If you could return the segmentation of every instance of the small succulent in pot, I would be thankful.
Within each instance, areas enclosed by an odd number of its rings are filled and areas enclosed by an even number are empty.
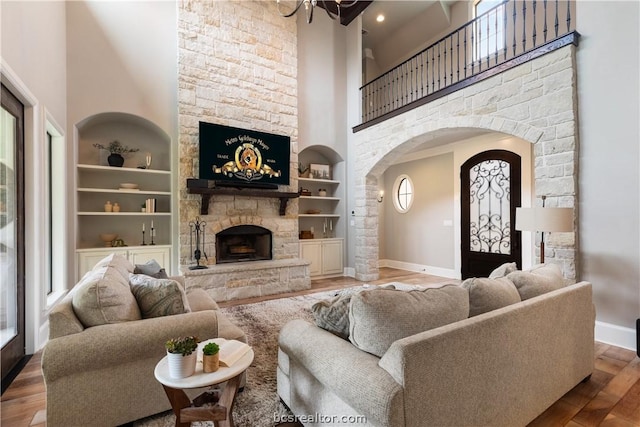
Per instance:
[[[197,344],[201,341],[195,336],[187,336],[185,337],[180,337],[168,340],[165,344],[165,347],[168,353],[177,354],[181,354],[182,356],[186,356],[192,354],[197,348]]]
[[[129,153],[138,152],[140,148],[130,148],[127,146],[123,146],[119,141],[115,140],[110,142],[108,146],[103,145],[98,143],[93,144],[94,148],[102,149],[108,151],[112,154],[120,154],[120,155]]]
[[[203,354],[206,355],[214,355],[219,352],[219,346],[215,342],[211,342],[206,344],[203,348]]]

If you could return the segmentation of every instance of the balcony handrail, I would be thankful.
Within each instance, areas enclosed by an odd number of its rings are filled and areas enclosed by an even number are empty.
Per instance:
[[[515,65],[522,63],[523,54],[546,47],[572,33],[573,0],[503,0],[489,10],[455,29],[401,63],[361,87],[362,109],[362,124],[353,129],[360,130],[364,124],[390,114],[401,108],[406,111],[406,106],[427,97],[433,100],[435,95],[452,86],[475,77],[474,84],[481,73],[484,78],[491,76],[486,71],[509,62]],[[566,20],[566,31],[560,30],[560,23]],[[577,43],[576,31],[570,42]],[[538,26],[542,35],[538,39]],[[509,67],[503,66],[501,72]],[[548,8],[548,3],[554,4]]]

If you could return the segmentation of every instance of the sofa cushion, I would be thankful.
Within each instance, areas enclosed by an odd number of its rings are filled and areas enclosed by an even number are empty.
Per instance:
[[[159,279],[167,279],[168,277],[166,270],[159,265],[156,260],[153,259],[148,261],[144,264],[136,264],[133,273],[136,274],[142,274],[153,277]]]
[[[157,279],[144,274],[130,274],[129,281],[131,290],[136,300],[143,318],[149,318],[180,314],[182,314],[190,311],[186,294],[179,282],[171,279]]]
[[[500,278],[504,277],[510,273],[516,271],[517,271],[517,264],[514,262],[510,263],[505,263],[500,266],[491,272],[489,276],[490,279]]]
[[[527,271],[516,271],[505,276],[514,283],[523,301],[563,287],[565,286],[565,282],[559,266],[555,264],[545,264],[534,267]]]
[[[391,284],[380,287],[359,287],[347,289],[338,293],[334,298],[317,302],[312,307],[313,316],[317,326],[330,332],[344,339],[348,339],[349,335],[349,307],[351,299],[354,294],[368,290],[383,289],[395,289],[395,285]]]
[[[128,278],[123,278],[121,266],[99,266],[88,272],[77,285],[73,295],[72,304],[74,312],[85,328],[104,324],[117,323],[142,319],[136,300],[129,287]]]
[[[95,264],[94,269],[101,267],[110,267],[116,269],[121,275],[125,281],[128,280],[128,275],[133,272],[134,268],[133,264],[125,257],[123,255],[112,253]]]
[[[387,290],[367,291],[356,294],[352,296],[349,314],[350,330],[349,339],[357,348],[380,357],[385,353],[392,343],[396,340],[467,318],[469,314],[469,300],[467,290],[457,285],[445,285],[440,287],[409,291]]]
[[[471,317],[522,301],[516,287],[509,279],[503,277],[498,279],[482,278],[471,278],[464,281],[461,286],[469,291],[469,316]]]

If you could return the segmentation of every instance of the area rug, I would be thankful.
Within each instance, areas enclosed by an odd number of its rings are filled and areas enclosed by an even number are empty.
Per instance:
[[[283,325],[294,319],[302,319],[313,321],[311,307],[314,303],[331,297],[342,291],[330,291],[225,308],[220,309],[231,321],[245,332],[255,354],[254,360],[247,372],[247,383],[243,391],[237,395],[233,411],[235,427],[272,427],[275,420],[290,412],[280,402],[276,392],[276,376],[278,341],[278,334]],[[169,411],[134,422],[134,427],[167,427],[175,425],[175,416]],[[213,422],[196,422],[191,426],[206,427],[213,426]]]

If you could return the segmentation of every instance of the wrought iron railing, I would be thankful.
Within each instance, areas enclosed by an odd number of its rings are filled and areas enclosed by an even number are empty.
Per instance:
[[[361,87],[362,104],[362,125],[357,126],[354,131],[368,122],[383,120],[389,113],[406,110],[429,101],[425,98],[437,99],[439,92],[443,96],[449,93],[463,82],[472,83],[481,79],[477,76],[489,77],[494,75],[486,72],[511,61],[518,65],[513,60],[525,56],[531,52],[555,41],[574,31],[575,2],[554,0],[507,0],[457,29],[396,67]]]

